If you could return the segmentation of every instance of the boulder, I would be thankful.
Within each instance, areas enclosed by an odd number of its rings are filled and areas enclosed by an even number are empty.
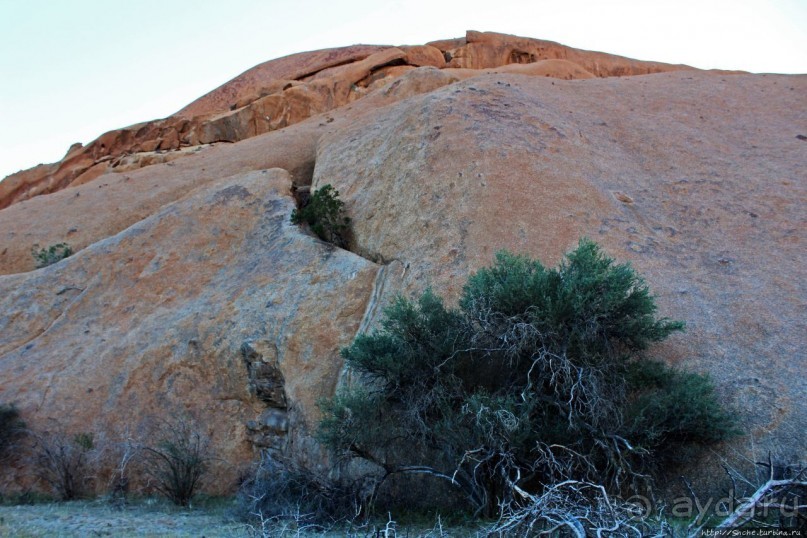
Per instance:
[[[351,379],[340,363],[339,348],[373,327],[385,304],[398,292],[415,296],[429,286],[453,304],[471,271],[490,264],[496,251],[505,248],[554,264],[585,235],[596,241],[615,259],[631,262],[655,292],[661,315],[687,321],[688,331],[651,350],[655,357],[713,376],[719,393],[748,434],[719,449],[722,454],[769,450],[784,457],[803,452],[807,427],[803,398],[807,365],[804,209],[807,204],[804,117],[807,76],[724,74],[628,60],[510,36],[469,32],[465,39],[431,44],[459,67],[416,66],[406,63],[411,49],[366,49],[338,67],[340,54],[278,68],[275,79],[296,82],[261,97],[268,83],[243,78],[230,93],[219,91],[200,101],[210,115],[190,118],[179,115],[110,132],[87,146],[73,148],[61,163],[16,174],[3,192],[13,203],[0,213],[0,402],[15,401],[32,428],[117,435],[122,431],[145,432],[159,418],[191,415],[228,467],[218,468],[213,490],[226,490],[259,449],[286,451],[317,465],[325,461],[311,434],[318,418],[316,401]],[[354,226],[350,252],[327,245],[289,224],[294,195],[329,183],[338,190]],[[35,270],[30,248],[68,242],[77,253],[51,267]],[[247,104],[234,110],[218,107],[237,95]],[[668,71],[644,76],[602,77],[653,69]],[[699,477],[720,472],[714,465]]]
[[[427,45],[421,45],[419,46],[408,46],[400,47],[406,54],[406,63],[411,66],[420,67],[429,66],[439,68],[445,67],[445,58],[443,52],[439,49],[433,46]]]
[[[52,164],[40,164],[32,168],[20,171],[10,175],[0,181],[0,209],[43,193],[48,191],[48,178],[58,169],[58,163]]]
[[[803,313],[807,305],[807,270],[803,261],[807,238],[801,231],[807,197],[807,175],[803,166],[804,142],[796,136],[807,90],[807,76],[718,75],[686,71],[637,77],[566,81],[499,73],[477,77],[416,96],[337,127],[320,140],[312,188],[331,183],[342,194],[352,218],[356,250],[375,260],[397,260],[407,268],[402,286],[407,294],[418,295],[427,286],[454,302],[471,271],[492,263],[495,252],[504,248],[556,264],[584,235],[598,242],[615,259],[630,262],[647,280],[657,299],[661,315],[686,321],[688,329],[652,352],[668,362],[713,375],[721,398],[733,410],[748,436],[736,440],[731,450],[770,450],[783,456],[798,454],[807,443],[807,416],[804,409],[807,330]]]
[[[157,423],[189,417],[197,431],[210,439],[214,454],[223,461],[206,487],[213,492],[231,491],[242,465],[255,457],[249,426],[257,419],[282,445],[288,425],[284,410],[266,412],[267,377],[283,384],[279,390],[293,402],[299,426],[313,422],[318,415],[316,400],[332,393],[342,367],[338,349],[352,340],[371,302],[379,266],[349,252],[337,249],[305,234],[288,220],[294,204],[289,173],[275,169],[245,173],[210,183],[119,232],[54,265],[36,271],[0,277],[0,401],[15,401],[29,426],[36,431],[91,432],[113,440],[125,432],[147,444],[159,442],[147,434]],[[244,345],[257,340],[270,343],[277,352],[267,364],[274,372],[252,378],[243,357]]]
[[[355,101],[417,67],[450,67],[457,78],[468,78],[499,67],[502,72],[517,72],[528,75],[569,79],[596,76],[617,76],[643,74],[691,68],[651,62],[644,62],[596,52],[583,51],[546,41],[499,34],[469,31],[464,39],[442,41],[420,46],[393,47],[361,45],[296,54],[264,63],[249,70],[195,101],[170,117],[107,132],[86,146],[73,145],[61,162],[22,176],[15,174],[6,189],[0,188],[0,208],[34,196],[85,183],[100,176],[107,168],[100,165],[110,159],[119,159],[129,154],[177,150],[183,147],[220,142],[234,142],[288,126]],[[133,161],[148,165],[146,160]]]

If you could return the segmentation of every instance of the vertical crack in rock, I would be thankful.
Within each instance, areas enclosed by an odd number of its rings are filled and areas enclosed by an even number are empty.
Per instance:
[[[399,271],[402,279],[408,266],[398,260],[394,260],[386,264],[380,265],[373,284],[369,299],[355,335],[364,334],[368,332],[378,317],[379,313],[383,306],[384,299],[387,295],[387,287],[390,275]],[[339,379],[337,387],[342,387],[351,385],[353,381],[350,368],[344,363],[339,374]]]
[[[308,184],[295,182],[292,186],[292,194],[296,204],[297,209],[300,210],[305,207],[308,203],[310,199],[311,186],[310,181]]]
[[[259,416],[252,420],[247,421],[246,426],[249,439],[256,448],[277,451],[282,451],[286,443],[289,428],[288,407],[288,400],[285,390],[285,382],[278,363],[278,351],[275,344],[266,340],[244,342],[241,347],[241,353],[246,365],[248,373],[249,392],[268,406]]]
[[[377,316],[380,303],[385,291],[388,275],[392,265],[402,265],[396,260],[389,264],[381,265],[377,273],[369,299],[357,331],[357,335],[366,333],[375,320]]]

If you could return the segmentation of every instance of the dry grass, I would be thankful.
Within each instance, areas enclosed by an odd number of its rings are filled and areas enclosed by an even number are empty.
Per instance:
[[[198,537],[203,536],[207,538],[246,537],[250,535],[244,524],[233,520],[228,515],[229,505],[222,503],[216,506],[183,510],[172,507],[161,501],[145,500],[130,505],[122,509],[117,509],[102,501],[79,501],[30,505],[0,506],[0,537],[83,537],[104,536],[125,537]]]
[[[287,521],[271,522],[262,530],[259,523],[252,527],[234,519],[231,515],[235,500],[230,498],[210,502],[188,509],[177,508],[163,500],[146,499],[133,502],[119,510],[104,501],[79,501],[25,505],[0,505],[0,538],[38,538],[42,537],[55,538],[93,537],[150,538],[198,537],[211,538],[292,538],[365,538],[369,537],[450,538],[484,536],[477,524],[444,526],[439,519],[430,523],[400,525],[391,520],[381,520],[363,525],[345,526],[337,525],[327,531],[320,528],[305,530]]]

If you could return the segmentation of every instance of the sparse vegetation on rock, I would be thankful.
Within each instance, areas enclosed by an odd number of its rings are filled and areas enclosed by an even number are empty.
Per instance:
[[[36,268],[43,268],[54,264],[72,255],[74,250],[66,243],[58,243],[45,248],[38,248],[38,245],[35,245],[32,250],[32,254],[35,260]]]
[[[300,208],[293,211],[291,217],[292,224],[307,224],[311,230],[321,239],[342,248],[347,248],[349,244],[350,218],[345,215],[344,204],[339,198],[339,191],[333,188],[329,183],[313,192],[307,202]]]
[[[656,305],[646,284],[628,264],[616,264],[592,242],[584,239],[556,269],[547,269],[538,261],[505,252],[498,253],[494,266],[477,271],[467,282],[457,309],[449,308],[430,290],[414,302],[399,297],[386,312],[379,331],[359,337],[341,353],[348,364],[365,382],[344,390],[322,405],[324,416],[319,431],[321,440],[340,458],[359,459],[376,467],[377,488],[394,475],[417,474],[448,482],[464,495],[477,514],[493,518],[504,508],[516,512],[560,483],[574,484],[570,491],[600,492],[596,496],[637,491],[651,480],[658,467],[683,447],[720,441],[735,432],[731,418],[719,404],[707,377],[676,370],[646,357],[651,345],[684,328],[681,322],[656,317]]]

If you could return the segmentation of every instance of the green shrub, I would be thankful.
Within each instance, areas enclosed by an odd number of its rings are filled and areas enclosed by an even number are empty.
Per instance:
[[[350,220],[344,213],[344,204],[339,198],[339,192],[330,185],[326,184],[312,194],[306,204],[292,212],[291,219],[292,223],[297,224],[306,223],[319,238],[342,248],[349,246]]]
[[[66,243],[58,243],[45,248],[39,249],[37,244],[32,248],[32,254],[35,260],[36,268],[42,268],[56,263],[72,255],[74,250]]]
[[[12,404],[0,404],[0,462],[13,453],[16,441],[21,437],[25,430],[25,424],[20,418],[19,410]]]
[[[682,446],[718,441],[734,433],[729,415],[720,407],[708,377],[681,372],[645,357],[651,345],[684,328],[681,322],[656,317],[656,305],[646,284],[629,265],[613,263],[594,243],[583,239],[556,269],[547,269],[538,261],[505,252],[498,253],[495,264],[470,276],[456,310],[449,308],[430,290],[414,303],[399,297],[385,312],[379,331],[359,337],[341,352],[348,365],[362,376],[365,385],[344,391],[322,404],[323,416],[318,436],[339,456],[363,459],[376,465],[380,482],[398,473],[417,473],[448,481],[463,493],[479,514],[494,515],[502,504],[512,502],[516,491],[538,492],[549,485],[570,479],[603,484],[612,492],[637,489],[669,454]]]
[[[689,452],[688,445],[718,442],[740,433],[727,412],[719,403],[714,392],[714,387],[709,376],[690,372],[681,371],[657,361],[645,360],[631,363],[627,376],[631,398],[624,411],[626,437],[637,440],[638,445],[657,453],[660,464],[681,463]]]

